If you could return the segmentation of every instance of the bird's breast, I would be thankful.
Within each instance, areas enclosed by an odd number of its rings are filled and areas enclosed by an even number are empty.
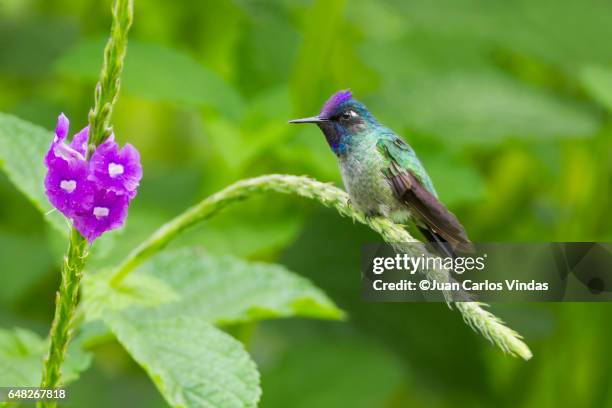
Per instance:
[[[395,197],[391,188],[383,174],[383,170],[386,164],[375,145],[367,148],[351,149],[343,157],[339,157],[339,163],[344,185],[353,205],[358,209],[368,214],[384,215],[400,222],[405,221],[409,214],[407,209]]]

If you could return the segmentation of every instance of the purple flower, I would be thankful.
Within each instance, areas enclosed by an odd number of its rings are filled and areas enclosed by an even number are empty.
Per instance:
[[[69,129],[69,121],[67,117],[62,113],[58,116],[58,120],[55,131],[56,135],[53,142],[56,143],[62,141],[67,137]]]
[[[45,158],[45,163],[49,169],[44,182],[47,196],[54,207],[68,217],[72,217],[81,212],[87,210],[93,199],[94,185],[88,178],[89,172],[89,164],[81,153],[64,143],[68,130],[68,119],[62,114],[58,119],[56,130],[56,135]]]
[[[119,194],[128,194],[132,199],[136,194],[136,190],[142,177],[142,170],[139,152],[129,143],[120,149],[114,139],[114,135],[111,135],[108,139],[97,148],[91,159],[92,170],[90,179],[105,186],[106,188]]]
[[[74,136],[69,146],[65,141],[69,130],[69,122],[65,115],[61,114],[58,119],[54,138],[44,160],[48,170],[44,184],[49,201],[63,214],[74,222],[74,226],[91,243],[105,231],[120,227],[124,224],[130,201],[134,197],[142,175],[139,153],[133,146],[127,144],[120,151],[112,135],[96,149],[89,163],[86,159],[89,128],[84,128]]]
[[[87,126],[81,130],[81,131],[74,135],[73,139],[70,145],[70,147],[79,153],[83,156],[86,156],[88,140],[89,132],[89,126]]]
[[[66,145],[64,142],[67,136],[69,128],[69,122],[67,117],[63,113],[58,117],[58,121],[55,132],[55,136],[48,152],[45,157],[45,164],[50,168],[51,163],[58,159],[63,159],[64,161],[85,160],[84,155],[70,146]]]
[[[128,195],[120,195],[110,190],[98,189],[95,193],[92,204],[89,209],[83,214],[74,217],[74,225],[81,234],[91,243],[99,236],[106,231],[118,228],[123,226],[128,211],[129,199]]]
[[[62,159],[55,159],[51,163],[44,182],[47,196],[52,205],[65,215],[70,218],[89,209],[93,201],[94,185],[88,178],[88,163],[84,160],[67,161]]]

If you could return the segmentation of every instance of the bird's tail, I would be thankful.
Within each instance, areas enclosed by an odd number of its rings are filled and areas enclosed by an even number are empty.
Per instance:
[[[426,227],[418,227],[419,229],[430,245],[432,250],[437,254],[442,257],[449,257],[454,259],[458,257],[456,250],[458,249],[463,252],[473,252],[473,248],[472,243],[468,242],[464,244],[459,248],[457,248],[447,241],[440,235],[433,230]]]
[[[444,258],[450,258],[454,259],[458,257],[457,249],[462,252],[474,252],[474,248],[471,242],[464,243],[457,248],[450,243],[444,240],[441,236],[431,229],[424,227],[418,227],[419,229],[426,239],[432,251]],[[448,304],[451,301],[468,302],[477,300],[473,296],[462,289],[445,293],[444,294]],[[455,276],[449,275],[447,278],[449,282],[456,282]]]

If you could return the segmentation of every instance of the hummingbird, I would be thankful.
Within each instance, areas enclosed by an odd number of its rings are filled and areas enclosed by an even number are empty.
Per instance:
[[[341,90],[332,95],[324,104],[319,115],[288,121],[293,124],[314,123],[320,128],[337,159],[345,188],[349,196],[350,204],[370,217],[383,216],[404,225],[412,221],[437,253],[443,256],[456,257],[456,251],[465,252],[472,252],[472,245],[463,227],[454,214],[441,203],[432,181],[412,147],[401,137],[379,122],[364,104],[354,99],[350,90]]]

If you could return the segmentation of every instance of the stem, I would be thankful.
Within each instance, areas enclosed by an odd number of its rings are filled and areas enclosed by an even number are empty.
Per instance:
[[[79,290],[79,285],[82,275],[82,271],[88,252],[88,242],[73,228],[70,235],[68,249],[64,259],[61,271],[61,282],[59,290],[56,294],[55,309],[54,317],[50,332],[50,342],[48,354],[45,358],[41,386],[43,388],[55,388],[61,383],[61,366],[64,360],[67,348],[72,332],[71,323],[73,318]],[[54,406],[53,402],[45,405]]]
[[[492,343],[500,348],[505,352],[515,356],[517,355],[526,360],[528,360],[532,357],[532,353],[527,345],[521,340],[522,336],[512,329],[504,325],[502,320],[485,309],[488,305],[480,302],[455,302],[456,306],[462,315],[464,320],[472,329],[481,333]]]
[[[123,68],[127,47],[129,29],[133,21],[133,0],[115,0],[112,9],[113,19],[111,29],[111,35],[105,47],[103,64],[99,80],[95,89],[94,107],[89,111],[89,135],[88,158],[92,154],[96,146],[103,142],[113,131],[110,123],[113,107],[118,98],[120,86],[120,78]]]
[[[383,217],[370,218],[350,206],[348,202],[348,195],[343,191],[333,186],[305,177],[286,175],[267,175],[239,181],[205,199],[162,226],[145,241],[133,250],[117,268],[111,279],[111,285],[116,286],[134,269],[163,248],[183,231],[201,221],[210,217],[233,202],[245,199],[255,194],[271,191],[287,194],[295,194],[315,200],[328,207],[335,208],[342,216],[346,216],[367,225],[382,236],[387,243],[420,243],[402,227]],[[513,330],[505,326],[501,320],[483,308],[484,304],[476,302],[455,302],[456,306],[462,315],[466,323],[504,351],[514,356],[519,356],[527,360],[533,356],[527,345],[521,340],[521,336]],[[440,277],[440,270],[426,273],[427,278]],[[419,247],[417,255],[423,253]],[[412,246],[412,251],[417,251],[416,247]]]
[[[50,341],[49,350],[44,362],[41,387],[46,388],[53,388],[61,385],[61,367],[65,359],[67,349],[71,336],[74,316],[78,301],[79,286],[88,251],[88,243],[75,228],[72,228],[67,253],[64,258],[61,274],[61,284],[56,296],[56,307],[50,333]],[[107,138],[112,131],[110,124],[113,106],[118,97],[120,85],[120,76],[123,68],[127,45],[128,32],[133,20],[133,0],[115,0],[112,9],[113,17],[110,36],[105,48],[103,65],[95,92],[94,105],[89,114],[89,123],[90,127],[87,157],[89,158],[97,146]],[[54,407],[56,402],[41,402],[38,406]]]

